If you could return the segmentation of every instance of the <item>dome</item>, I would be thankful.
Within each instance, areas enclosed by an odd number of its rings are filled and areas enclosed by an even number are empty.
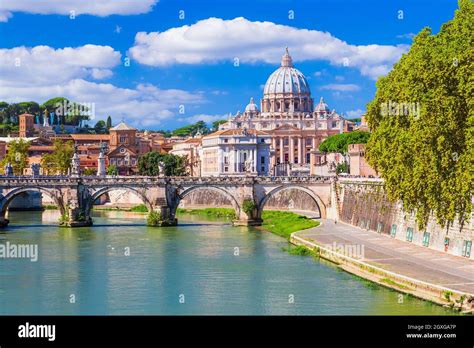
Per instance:
[[[330,111],[328,106],[324,101],[323,97],[321,97],[320,101],[317,105],[315,109],[316,112],[328,112]]]
[[[249,104],[246,106],[245,111],[246,112],[254,113],[259,111],[258,107],[257,106],[254,102],[253,96],[250,100]]]
[[[297,69],[293,67],[292,59],[287,48],[286,53],[282,58],[281,65],[278,69],[271,74],[266,83],[264,89],[264,94],[279,94],[283,93],[302,94],[310,95],[310,90],[309,85],[304,75]]]

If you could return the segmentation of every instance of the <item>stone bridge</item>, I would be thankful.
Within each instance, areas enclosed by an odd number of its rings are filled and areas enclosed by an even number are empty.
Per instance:
[[[9,205],[18,195],[30,192],[39,192],[51,197],[55,202],[61,212],[60,225],[72,227],[92,225],[91,210],[95,201],[102,195],[114,190],[125,190],[136,194],[143,202],[150,212],[154,211],[158,213],[159,221],[154,225],[161,226],[177,225],[176,212],[181,200],[194,191],[204,189],[223,195],[230,200],[238,218],[233,223],[237,225],[258,225],[262,223],[262,212],[266,203],[271,197],[284,190],[295,189],[310,196],[316,204],[321,218],[334,218],[338,215],[336,185],[333,177],[151,177],[135,176],[119,177],[115,176],[100,177],[94,176],[64,177],[0,177],[0,226],[7,226],[9,221],[6,217]]]

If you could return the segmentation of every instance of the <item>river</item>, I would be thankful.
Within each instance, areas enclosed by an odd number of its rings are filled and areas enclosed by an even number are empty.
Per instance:
[[[145,226],[145,214],[113,211],[94,213],[94,227],[71,229],[57,227],[58,211],[46,211],[42,212],[11,212],[9,216],[11,222],[8,228],[0,231],[0,243],[38,245],[38,259],[35,263],[28,259],[0,258],[0,314],[127,315],[135,314],[196,315],[224,314],[231,315],[454,315],[453,311],[410,297],[371,283],[340,270],[330,262],[290,254],[282,249],[288,247],[287,241],[270,233],[247,227],[233,227],[228,221],[181,214],[178,227],[152,228]]]

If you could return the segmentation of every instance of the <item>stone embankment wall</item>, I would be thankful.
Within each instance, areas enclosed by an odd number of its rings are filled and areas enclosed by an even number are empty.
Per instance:
[[[459,256],[472,258],[472,242],[474,238],[473,218],[461,228],[457,222],[448,228],[438,225],[433,217],[430,220],[425,230],[419,230],[414,215],[404,211],[401,204],[393,203],[388,200],[384,191],[383,187],[380,183],[360,182],[356,183],[340,182],[339,189],[340,219],[345,222],[365,229],[388,235],[394,238]]]

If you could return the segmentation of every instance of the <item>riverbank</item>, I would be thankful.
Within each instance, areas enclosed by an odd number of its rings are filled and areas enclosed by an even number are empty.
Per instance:
[[[290,238],[290,242],[295,245],[308,248],[312,252],[334,263],[343,270],[383,286],[412,296],[467,313],[473,313],[474,295],[472,290],[474,261],[444,254],[430,249],[424,248],[372,232],[365,231],[353,226],[341,223],[337,224],[328,221],[319,227],[293,233]]]
[[[314,227],[319,226],[319,221],[288,211],[264,210],[262,214],[262,218],[263,222],[261,226],[254,226],[255,228],[273,233],[289,240],[292,233]],[[235,212],[232,208],[213,208],[195,209],[179,208],[177,211],[178,214],[183,213],[211,217],[222,217],[230,219],[236,219]]]

